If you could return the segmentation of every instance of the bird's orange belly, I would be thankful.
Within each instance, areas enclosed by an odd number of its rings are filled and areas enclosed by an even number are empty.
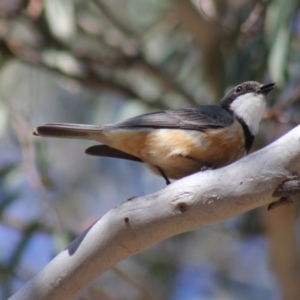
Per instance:
[[[243,130],[239,123],[236,120],[231,126],[224,129],[216,129],[205,132],[193,130],[171,129],[123,130],[123,129],[111,131],[106,133],[107,137],[106,142],[107,145],[138,157],[142,159],[155,173],[158,173],[157,167],[161,168],[168,178],[177,179],[199,171],[202,166],[207,165],[211,165],[215,167],[222,167],[242,157],[246,154],[245,149],[245,140]]]

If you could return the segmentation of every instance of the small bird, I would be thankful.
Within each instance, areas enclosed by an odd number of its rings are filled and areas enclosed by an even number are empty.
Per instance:
[[[231,90],[215,105],[194,106],[175,110],[164,110],[141,115],[118,123],[99,126],[93,125],[71,124],[56,123],[43,125],[36,128],[33,134],[37,136],[47,137],[70,138],[94,140],[102,144],[87,148],[86,153],[91,155],[124,159],[146,163],[151,170],[165,179],[167,184],[171,183],[168,179],[179,179],[199,171],[225,166],[248,154],[258,130],[259,124],[266,106],[267,95],[274,87],[275,83],[263,84],[251,81],[240,84]]]

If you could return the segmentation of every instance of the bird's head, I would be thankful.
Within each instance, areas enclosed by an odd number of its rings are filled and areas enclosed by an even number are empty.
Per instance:
[[[264,112],[266,105],[267,96],[270,91],[275,87],[275,83],[264,84],[264,85],[257,82],[252,81],[248,81],[238,85],[232,89],[223,97],[219,103],[222,107],[230,111],[238,118],[244,122],[248,127],[252,135],[255,136],[258,130],[259,124]]]

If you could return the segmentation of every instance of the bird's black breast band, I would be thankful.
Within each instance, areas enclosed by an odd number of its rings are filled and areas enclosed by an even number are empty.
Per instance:
[[[248,126],[243,119],[236,116],[235,117],[237,120],[241,125],[243,129],[245,141],[245,147],[247,154],[248,154],[253,144],[255,136],[254,138],[254,136],[250,131]],[[231,111],[233,110],[230,110],[229,105],[224,105],[226,106],[222,106],[224,110],[225,109],[228,112],[233,116],[235,114]]]
[[[245,140],[245,147],[247,154],[248,154],[252,146],[254,141],[254,137],[251,133],[248,126],[247,125],[244,121],[243,119],[236,117],[238,121],[242,126],[244,134]]]

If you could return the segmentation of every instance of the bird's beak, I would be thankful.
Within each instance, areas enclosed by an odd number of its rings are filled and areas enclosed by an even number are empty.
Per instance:
[[[270,83],[268,84],[262,85],[257,92],[257,93],[261,93],[265,95],[265,96],[271,91],[272,91],[275,85],[275,83]]]

